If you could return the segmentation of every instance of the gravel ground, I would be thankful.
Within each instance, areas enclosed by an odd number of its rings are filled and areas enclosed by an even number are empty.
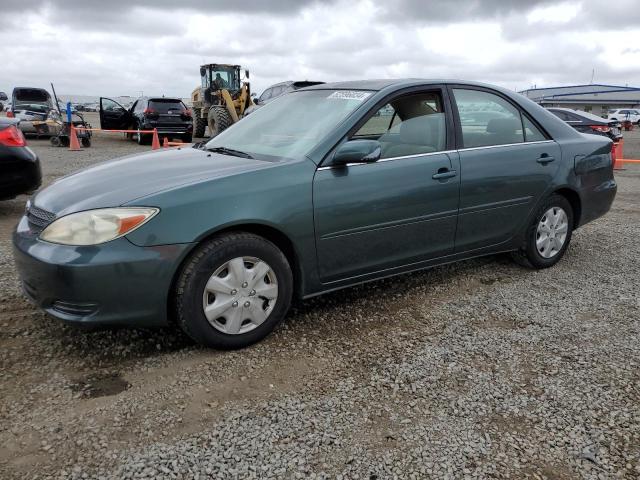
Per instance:
[[[520,268],[503,256],[473,260],[333,293],[295,306],[281,329],[265,341],[241,352],[216,352],[197,348],[177,331],[122,330],[87,333],[64,327],[33,308],[20,297],[10,251],[10,231],[21,212],[26,198],[0,203],[0,420],[0,478],[467,478],[567,479],[640,478],[640,263],[640,167],[633,166],[617,175],[619,193],[611,213],[577,231],[565,258],[553,269],[537,272]],[[45,141],[30,142],[43,161],[47,182],[77,168],[120,155],[145,149],[117,138],[96,138],[95,146],[78,154],[48,147]]]

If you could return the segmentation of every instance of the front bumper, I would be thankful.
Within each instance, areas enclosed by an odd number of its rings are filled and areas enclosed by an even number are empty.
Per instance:
[[[115,326],[154,327],[168,325],[167,306],[173,277],[191,244],[181,244],[146,247],[135,246],[124,237],[101,245],[77,247],[53,244],[39,240],[29,229],[26,217],[22,217],[13,238],[14,258],[25,293],[34,303],[51,315],[68,323],[84,326]]]

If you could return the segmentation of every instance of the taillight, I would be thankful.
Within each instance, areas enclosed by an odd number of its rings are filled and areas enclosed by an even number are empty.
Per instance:
[[[0,145],[11,147],[22,147],[26,145],[26,140],[23,134],[15,125],[12,125],[4,130],[0,130]]]
[[[13,112],[9,110],[8,112],[7,110],[6,116],[9,118],[14,118],[15,116]]]
[[[143,115],[147,117],[154,117],[158,116],[158,114],[155,110],[148,108],[147,108],[143,111]]]
[[[612,129],[608,126],[604,125],[591,125],[590,127],[592,130],[601,132],[606,133],[610,131]]]
[[[186,109],[181,112],[181,117],[186,119],[187,118],[192,118],[192,113],[190,109]]]
[[[615,169],[615,166],[617,158],[617,143],[612,143],[611,153],[612,165]]]

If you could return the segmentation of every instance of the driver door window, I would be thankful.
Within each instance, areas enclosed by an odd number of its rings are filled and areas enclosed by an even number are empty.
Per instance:
[[[356,139],[374,139],[380,141],[382,148],[381,159],[393,158],[439,152],[446,150],[446,138],[445,117],[439,93],[425,93],[402,96],[385,105],[373,114],[351,138]]]

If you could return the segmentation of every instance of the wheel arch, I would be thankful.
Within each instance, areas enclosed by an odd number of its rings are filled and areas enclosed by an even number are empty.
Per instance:
[[[573,212],[573,217],[574,221],[573,230],[577,229],[580,225],[582,213],[582,203],[579,195],[577,191],[569,187],[566,186],[558,189],[551,193],[560,195],[566,198],[571,205]]]
[[[223,226],[208,232],[197,239],[186,253],[180,262],[173,275],[169,288],[167,299],[167,312],[169,321],[173,323],[173,307],[175,286],[179,276],[185,264],[199,246],[215,237],[229,233],[240,232],[251,233],[263,237],[271,242],[282,251],[291,267],[293,276],[293,291],[294,297],[302,298],[304,290],[304,276],[302,264],[299,254],[294,245],[293,241],[282,231],[268,224],[253,222],[248,222]]]

